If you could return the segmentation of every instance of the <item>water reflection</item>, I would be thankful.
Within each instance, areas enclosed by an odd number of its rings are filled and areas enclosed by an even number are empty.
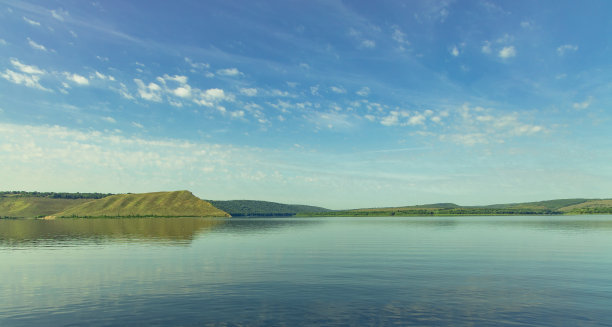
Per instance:
[[[205,219],[193,218],[20,220],[0,220],[0,316],[0,326],[89,325],[279,326],[464,325],[552,326],[565,325],[611,325],[612,217],[608,216],[581,216],[577,217],[458,217],[260,218]],[[182,244],[186,246],[157,246],[160,244]]]
[[[180,244],[191,241],[199,234],[209,232],[226,223],[226,219],[220,218],[132,218],[128,219],[74,219],[40,220],[23,219],[15,220],[0,220],[0,246],[14,246],[56,244],[69,243],[74,245],[85,242],[96,242],[118,240],[140,242],[140,241],[173,243]]]
[[[72,246],[87,243],[112,242],[149,242],[174,245],[189,244],[198,236],[209,232],[246,235],[250,233],[265,233],[276,229],[297,228],[324,222],[322,220],[312,219],[282,218],[187,218],[129,218],[121,219],[99,218],[43,220],[25,219],[6,219],[0,220],[0,246],[26,246],[65,245]]]

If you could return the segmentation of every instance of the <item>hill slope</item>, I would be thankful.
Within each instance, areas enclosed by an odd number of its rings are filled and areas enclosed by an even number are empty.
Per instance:
[[[210,201],[214,206],[229,213],[233,216],[291,216],[302,213],[317,213],[328,212],[332,210],[314,206],[302,205],[294,205],[263,201],[249,200],[230,200],[228,201]]]
[[[172,192],[159,192],[136,194],[122,194],[112,195],[101,199],[90,201],[54,214],[60,217],[115,217],[142,216],[187,217],[231,217],[228,213],[218,209],[208,202],[198,198],[188,191],[176,191]]]
[[[0,217],[22,217],[29,218],[43,216],[47,216],[66,209],[94,200],[88,199],[68,199],[58,198],[38,197],[16,196],[5,196],[0,198]]]
[[[588,200],[584,202],[576,204],[563,207],[558,210],[572,214],[588,214],[605,213],[607,214],[612,213],[612,199],[604,199],[602,200]]]

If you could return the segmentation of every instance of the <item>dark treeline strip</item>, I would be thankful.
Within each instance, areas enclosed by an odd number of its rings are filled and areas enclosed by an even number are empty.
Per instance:
[[[39,197],[44,198],[67,199],[100,199],[113,194],[111,193],[85,193],[51,192],[41,192],[33,191],[35,192],[19,191],[0,191],[0,197]]]
[[[228,213],[234,217],[272,216],[292,216],[301,213],[313,213],[326,212],[331,211],[328,209],[305,205],[298,205],[284,204],[272,202],[251,200],[234,200],[224,201],[208,200],[212,205]]]
[[[507,208],[463,208],[444,208],[422,209],[393,209],[387,210],[383,209],[377,210],[356,210],[336,211],[316,213],[309,213],[297,214],[300,216],[347,216],[351,217],[368,216],[432,216],[475,215],[560,215],[564,212],[554,210],[542,209]]]
[[[612,208],[610,207],[592,207],[588,208],[582,208],[574,209],[568,212],[570,214],[612,214]]]

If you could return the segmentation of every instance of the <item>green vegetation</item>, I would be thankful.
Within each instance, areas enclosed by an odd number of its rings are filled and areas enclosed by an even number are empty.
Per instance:
[[[0,198],[0,217],[6,218],[13,217],[39,217],[51,215],[58,212],[63,211],[71,207],[91,201],[91,199],[69,199],[61,198],[39,197],[13,196],[4,196]]]
[[[0,191],[0,198],[5,197],[31,197],[43,198],[66,199],[98,199],[103,198],[107,196],[112,195],[111,193],[84,193],[50,192],[42,192],[12,191]]]
[[[562,211],[569,214],[612,214],[612,202],[611,198],[606,200],[589,200],[581,203],[568,206],[561,208]]]
[[[502,208],[525,209],[536,209],[557,210],[561,211],[562,208],[583,203],[594,200],[582,199],[556,199],[558,200],[553,200],[534,202],[522,203],[504,204],[490,205],[485,207],[492,208]]]
[[[216,217],[295,216],[306,217],[329,216],[426,216],[485,215],[547,215],[612,214],[612,199],[561,199],[535,202],[500,204],[480,206],[462,206],[452,203],[440,203],[410,206],[381,208],[370,208],[335,211],[315,206],[285,204],[265,201],[243,200],[219,201],[207,201],[197,198],[190,191],[160,192],[137,194],[71,193],[43,192],[5,191],[0,193],[0,218],[39,217],[49,216],[64,217]]]
[[[211,204],[220,209],[230,214],[234,217],[241,216],[292,216],[298,214],[316,214],[330,212],[331,210],[319,207],[303,205],[291,205],[265,201],[243,200],[231,200],[229,201],[210,201]]]
[[[344,216],[348,217],[371,216],[444,216],[467,215],[551,215],[574,214],[612,214],[612,200],[576,199],[561,199],[556,200],[522,203],[500,204],[485,206],[460,206],[450,203],[445,203],[387,208],[372,208],[334,211],[323,213],[308,213],[300,214],[300,216]]]
[[[316,213],[300,214],[300,216],[343,216],[347,217],[354,216],[444,216],[467,215],[546,215],[563,214],[560,212],[550,210],[538,209],[482,208],[458,207],[460,208],[426,208],[410,207],[408,208],[390,208],[368,209],[347,210],[341,211],[334,211],[326,213]]]
[[[216,208],[208,202],[195,197],[190,191],[176,191],[174,192],[160,192],[136,194],[120,194],[108,196],[101,199],[89,201],[80,205],[69,208],[54,215],[60,217],[229,217],[230,215],[223,211]]]

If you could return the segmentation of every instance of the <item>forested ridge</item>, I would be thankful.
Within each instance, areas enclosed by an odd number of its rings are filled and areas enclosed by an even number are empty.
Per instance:
[[[0,191],[0,197],[38,197],[43,198],[66,199],[99,199],[103,198],[107,196],[114,195],[111,193],[82,193],[78,192],[74,193],[66,192],[40,192],[34,191],[30,192],[26,191]]]

